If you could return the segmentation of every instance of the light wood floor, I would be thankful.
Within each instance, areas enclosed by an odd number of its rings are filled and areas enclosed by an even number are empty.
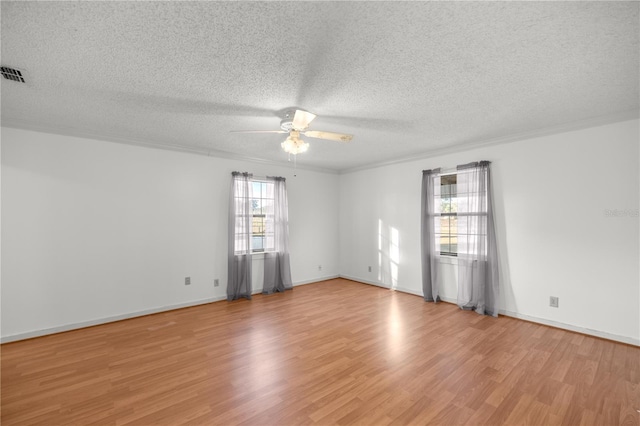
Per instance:
[[[284,425],[311,424],[417,425],[440,424],[639,425],[640,412],[640,348],[504,317],[491,318],[460,310],[455,305],[426,303],[419,297],[343,280],[334,280],[298,287],[284,294],[255,297],[253,301],[220,302],[2,345],[1,425],[163,424]]]

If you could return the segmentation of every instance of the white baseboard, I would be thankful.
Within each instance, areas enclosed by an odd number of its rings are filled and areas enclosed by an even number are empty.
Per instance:
[[[505,310],[500,310],[499,313],[503,315],[527,321],[541,324],[556,328],[558,328],[583,334],[628,344],[636,346],[640,346],[640,339],[618,335],[597,330],[595,330],[555,321],[527,315]]]
[[[293,287],[297,286],[315,283],[328,280],[340,278],[340,275],[335,275],[325,276],[303,281],[301,281],[293,283]]]
[[[507,310],[501,309],[499,314],[531,322],[566,330],[614,341],[628,344],[636,346],[640,346],[640,339],[599,331],[564,323],[531,316]],[[376,286],[423,297],[422,293],[417,291],[401,287],[390,288],[390,286],[377,282],[370,281],[365,279],[353,277],[345,275],[341,275],[342,278],[348,279],[353,281]],[[454,304],[457,303],[456,299],[447,297],[440,296],[442,301]]]
[[[158,313],[194,306],[220,301],[226,300],[226,296],[219,296],[210,298],[159,307],[96,319],[42,329],[0,337],[0,343],[6,343],[58,333],[118,321]],[[294,287],[337,278],[340,276],[333,275],[304,281],[292,283]],[[252,294],[258,294],[262,292],[262,288],[258,288],[253,290]]]
[[[388,285],[383,283],[367,280],[362,278],[354,277],[346,275],[341,275],[338,277],[342,278],[357,282],[371,285],[388,289],[392,288]]]
[[[210,298],[170,305],[139,311],[54,327],[0,337],[0,343],[6,343],[93,326],[172,310],[226,300],[226,296]],[[640,339],[618,335],[559,322],[500,309],[499,314],[570,331],[636,346],[640,346]],[[294,287],[337,278],[344,278],[361,283],[410,294],[422,297],[422,294],[414,290],[401,287],[392,288],[385,284],[345,275],[332,275],[293,283]],[[457,300],[447,297],[441,297],[442,301],[455,304]],[[258,294],[262,292],[262,288],[253,290],[253,294]]]
[[[0,343],[5,343],[58,333],[118,321],[178,309],[210,303],[218,301],[225,300],[227,296],[219,296],[221,297],[210,298],[170,305],[133,312],[74,323],[64,325],[5,336],[0,337]]]

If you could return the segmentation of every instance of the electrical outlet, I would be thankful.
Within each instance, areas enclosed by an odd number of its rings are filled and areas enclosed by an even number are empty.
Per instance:
[[[372,272],[372,267],[370,266],[368,266],[368,272]]]
[[[550,296],[550,300],[549,304],[551,308],[552,307],[558,308],[559,306],[559,299],[558,297]]]
[[[322,265],[318,265],[318,271],[321,271],[322,269]]]
[[[219,279],[215,278],[217,279],[214,279],[214,287],[218,287],[219,285]]]
[[[185,277],[185,285],[189,285],[191,284],[191,280],[190,277]]]

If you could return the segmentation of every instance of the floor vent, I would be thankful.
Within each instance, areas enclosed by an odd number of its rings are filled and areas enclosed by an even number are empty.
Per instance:
[[[25,78],[24,80],[23,72],[17,69],[12,68],[3,66],[0,69],[2,75],[5,79],[12,80],[18,82],[25,83]]]

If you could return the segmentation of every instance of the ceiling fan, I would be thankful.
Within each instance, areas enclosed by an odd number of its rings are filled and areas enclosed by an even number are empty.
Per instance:
[[[290,134],[281,145],[284,151],[290,154],[296,155],[304,152],[308,150],[309,144],[299,137],[302,135],[313,138],[344,142],[350,142],[354,135],[320,131],[308,130],[309,123],[317,116],[309,112],[297,109],[286,111],[280,125],[281,130],[274,130],[236,131],[232,131],[232,133],[273,133]]]

